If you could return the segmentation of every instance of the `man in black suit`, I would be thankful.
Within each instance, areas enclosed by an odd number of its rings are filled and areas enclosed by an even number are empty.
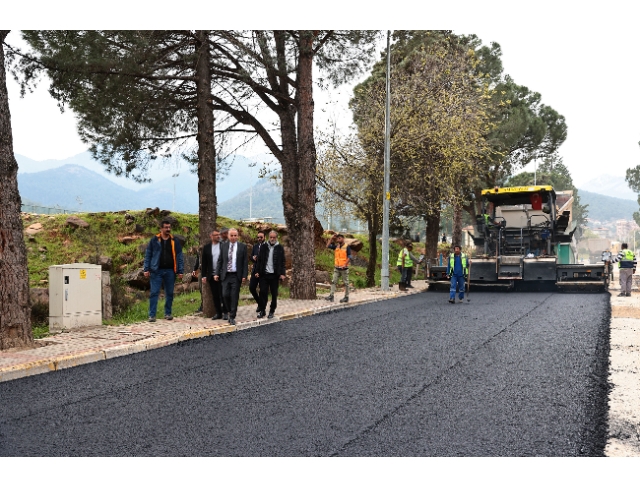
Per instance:
[[[238,241],[238,231],[234,228],[230,228],[228,234],[229,242],[221,243],[220,248],[220,257],[214,275],[214,280],[222,282],[222,293],[225,305],[229,312],[229,324],[235,325],[235,320],[239,298],[240,286],[246,281],[248,269],[248,261],[247,248],[245,244]]]
[[[265,243],[265,235],[263,231],[259,231],[257,235],[257,243],[253,245],[253,246],[250,264],[251,263],[253,264],[249,282],[249,288],[250,292],[254,298],[258,307],[255,312],[260,312],[260,298],[257,289],[259,283],[259,279],[255,275],[257,271],[257,261],[259,254],[260,249]]]
[[[212,318],[214,320],[223,319],[228,321],[228,311],[225,306],[222,296],[222,283],[213,279],[220,255],[220,232],[214,229],[210,234],[211,242],[204,246],[202,254],[202,264],[201,268],[202,276],[202,283],[205,284],[208,282],[210,286],[216,313]]]
[[[271,298],[270,311],[268,317],[269,319],[273,318],[277,305],[277,301],[279,282],[286,278],[285,269],[285,257],[284,248],[277,241],[277,232],[271,231],[269,234],[269,242],[261,247],[257,263],[257,273],[255,274],[260,280],[260,310],[257,318],[264,318],[266,311],[268,292],[271,292]]]

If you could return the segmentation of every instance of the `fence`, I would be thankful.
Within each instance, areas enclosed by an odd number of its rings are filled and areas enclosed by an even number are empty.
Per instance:
[[[75,213],[79,213],[74,210],[70,210],[58,207],[54,208],[23,204],[21,207],[21,211],[26,213],[47,214],[47,215],[52,214],[58,214],[62,213],[66,214]]]

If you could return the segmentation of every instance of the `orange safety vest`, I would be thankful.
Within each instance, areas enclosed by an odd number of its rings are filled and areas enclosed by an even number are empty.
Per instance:
[[[334,251],[334,267],[347,267],[348,265],[347,249],[347,245],[343,245],[343,247],[336,247]]]

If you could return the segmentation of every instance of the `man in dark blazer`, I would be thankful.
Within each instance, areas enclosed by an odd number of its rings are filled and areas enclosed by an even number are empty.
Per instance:
[[[277,305],[277,301],[279,282],[286,278],[285,269],[285,257],[284,248],[277,242],[278,233],[272,230],[269,234],[269,242],[261,247],[257,263],[257,273],[255,274],[260,280],[260,310],[257,318],[263,318],[266,313],[266,309],[268,294],[271,293],[271,298],[270,311],[268,317],[269,319],[273,318]]]
[[[211,318],[214,320],[223,319],[228,320],[228,311],[225,306],[222,296],[222,282],[214,280],[214,275],[220,255],[220,232],[214,229],[210,234],[211,242],[204,246],[202,254],[202,263],[201,267],[202,279],[203,284],[209,283],[215,308],[216,314]]]
[[[248,261],[247,248],[245,244],[238,241],[238,231],[234,228],[230,228],[228,235],[229,241],[220,244],[220,257],[214,275],[214,280],[222,282],[222,294],[225,305],[229,312],[229,324],[235,325],[235,320],[239,298],[240,286],[246,281],[248,270]]]
[[[257,289],[259,283],[259,279],[255,275],[257,271],[257,261],[259,254],[260,249],[265,243],[265,234],[263,231],[259,231],[257,235],[257,243],[253,245],[250,263],[252,264],[252,270],[250,275],[249,286],[250,293],[251,293],[258,306],[256,312],[260,312],[260,298]]]

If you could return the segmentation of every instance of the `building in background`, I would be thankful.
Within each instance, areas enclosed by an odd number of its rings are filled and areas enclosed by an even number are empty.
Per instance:
[[[615,224],[616,228],[616,238],[622,241],[633,240],[634,232],[640,228],[635,221],[629,220],[616,220]]]

